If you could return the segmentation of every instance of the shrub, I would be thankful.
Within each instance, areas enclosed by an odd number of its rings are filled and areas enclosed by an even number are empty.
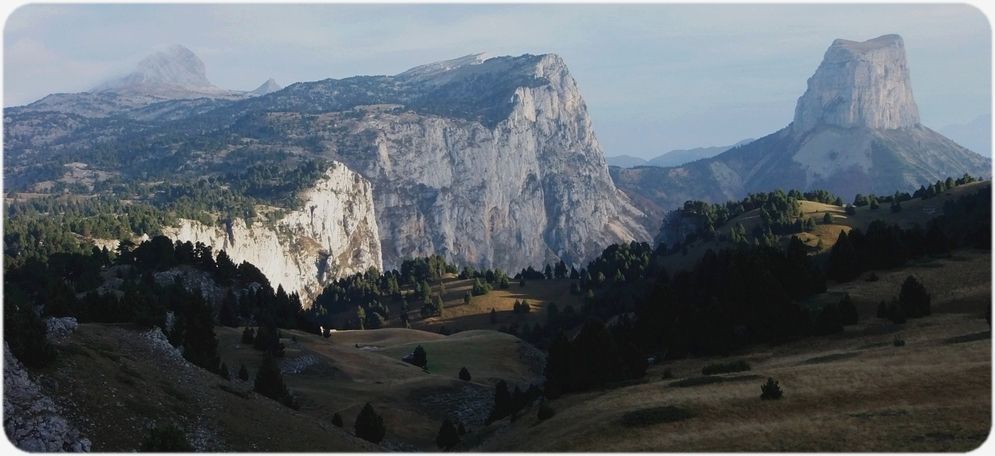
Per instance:
[[[437,446],[441,449],[448,450],[460,443],[460,435],[457,428],[450,419],[446,418],[443,422],[437,435],[436,440]]]
[[[825,225],[829,225],[833,224],[834,220],[832,214],[827,212],[824,216],[822,222]]]
[[[772,378],[768,378],[766,383],[761,386],[762,393],[760,398],[763,400],[775,400],[779,399],[783,396],[783,392],[779,385],[777,381]]]
[[[357,417],[354,427],[356,436],[365,440],[375,443],[379,443],[383,438],[386,432],[383,418],[375,412],[370,403],[366,403],[363,409]]]
[[[240,369],[238,373],[238,378],[243,381],[248,381],[249,379],[249,375],[248,371],[244,363],[242,363]]]
[[[711,375],[725,373],[744,371],[748,371],[752,368],[746,360],[735,360],[724,363],[718,363],[705,366],[702,370],[702,375]]]
[[[469,372],[466,367],[462,367],[458,375],[461,380],[469,382],[471,380],[471,376]]]
[[[332,419],[332,424],[338,427],[343,427],[343,420],[341,416],[337,411],[333,416]]]
[[[893,341],[893,346],[898,347],[906,346],[905,345],[905,341],[897,336],[896,335]]]
[[[552,417],[555,415],[555,410],[547,404],[543,403],[538,410],[537,417],[541,422]]]
[[[194,450],[187,440],[183,430],[172,424],[168,424],[161,427],[157,426],[149,429],[149,433],[140,445],[139,451],[146,452],[193,452]]]
[[[225,363],[221,363],[221,365],[219,371],[219,375],[223,378],[227,380],[231,380],[231,376],[227,366]]]

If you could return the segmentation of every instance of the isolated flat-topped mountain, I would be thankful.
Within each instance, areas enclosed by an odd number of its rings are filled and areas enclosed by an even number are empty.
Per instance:
[[[152,104],[112,118],[80,117],[60,112],[8,111],[7,183],[21,189],[38,189],[57,181],[65,163],[85,163],[89,173],[105,172],[122,180],[144,182],[151,186],[213,178],[230,189],[245,188],[246,175],[263,169],[277,188],[315,185],[295,171],[308,163],[337,161],[370,183],[380,245],[383,267],[397,268],[403,259],[439,254],[456,264],[513,271],[563,260],[579,267],[608,245],[626,240],[651,240],[643,215],[613,183],[578,86],[560,56],[546,54],[484,58],[477,55],[420,66],[393,76],[364,76],[295,83],[264,96],[227,100],[176,100]],[[183,72],[182,80],[198,81],[199,66],[184,59],[181,65],[152,65],[160,76]],[[288,200],[250,189],[244,191],[266,205],[285,208]],[[214,227],[190,227],[171,233],[214,232]],[[348,253],[330,250],[324,254],[330,259]],[[351,243],[369,245],[364,238]]]
[[[778,189],[826,189],[848,199],[859,193],[889,194],[898,189],[913,190],[924,184],[967,173],[976,176],[990,176],[990,160],[961,146],[921,124],[911,86],[903,39],[897,35],[887,35],[863,42],[836,40],[831,45],[798,101],[793,122],[784,129],[748,144],[733,148],[712,158],[672,168],[612,169],[614,182],[634,199],[644,211],[657,217],[689,200],[722,201],[741,198],[748,193]]]
[[[126,76],[103,83],[93,88],[89,92],[149,92],[163,90],[202,92],[211,92],[222,91],[207,80],[205,64],[192,51],[180,45],[174,45],[156,52],[140,61],[135,70]]]
[[[913,98],[903,39],[897,35],[886,35],[871,40],[860,42],[838,39],[833,42],[815,73],[808,81],[808,89],[798,102],[792,127],[793,132],[801,134],[821,125],[835,126],[844,128],[863,127],[875,129],[915,128],[920,122],[918,109]]]

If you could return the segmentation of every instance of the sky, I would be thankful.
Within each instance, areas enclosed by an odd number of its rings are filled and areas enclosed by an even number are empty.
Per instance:
[[[250,91],[272,76],[281,84],[367,74],[395,74],[421,64],[482,52],[491,56],[552,53],[562,56],[579,85],[606,155],[630,155],[648,158],[673,149],[730,144],[772,133],[791,122],[795,104],[833,39],[865,40],[893,32],[905,39],[914,95],[924,124],[935,129],[969,122],[991,111],[991,28],[983,13],[969,5],[808,5],[790,4],[714,5],[371,5],[66,4],[21,6],[7,18],[3,36],[3,105],[24,105],[49,93],[84,91],[108,79],[126,74],[141,58],[166,45],[181,44],[193,50],[206,64],[208,77],[216,86]]]

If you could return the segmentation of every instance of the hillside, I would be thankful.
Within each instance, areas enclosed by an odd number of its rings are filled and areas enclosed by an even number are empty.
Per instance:
[[[860,312],[860,323],[834,336],[811,338],[783,345],[751,347],[724,358],[709,357],[670,361],[651,367],[644,378],[635,385],[568,396],[547,402],[556,411],[552,419],[538,421],[535,407],[514,423],[498,423],[484,431],[490,436],[471,449],[475,451],[715,451],[850,451],[971,451],[986,439],[990,430],[991,332],[982,315],[990,305],[991,265],[989,252],[961,251],[947,259],[926,262],[879,274],[881,280],[870,282],[862,280],[830,287],[827,294],[850,293]],[[874,317],[874,303],[895,296],[903,279],[911,273],[922,279],[934,297],[932,316],[898,325]],[[752,367],[750,371],[716,375],[702,381],[701,367],[734,359],[746,359]],[[760,401],[760,386],[768,376],[777,379],[784,391],[784,400]],[[906,343],[898,348],[892,342],[897,338]],[[689,412],[690,418],[674,418]]]
[[[252,380],[262,359],[262,353],[240,344],[241,329],[218,327],[219,352],[234,376],[243,363],[250,373],[250,381],[225,380],[183,360],[168,343],[128,325],[84,324],[57,344],[57,362],[33,374],[45,393],[55,399],[65,418],[80,427],[80,433],[92,442],[92,451],[134,451],[143,440],[150,424],[178,423],[198,451],[335,451],[434,450],[434,435],[444,417],[458,417],[472,430],[482,425],[491,406],[494,383],[501,379],[524,387],[538,380],[544,362],[542,353],[505,334],[489,331],[471,331],[447,337],[415,330],[395,329],[335,332],[330,339],[297,331],[285,331],[286,354],[281,362],[285,380],[299,400],[300,410],[294,410],[252,392]],[[352,425],[360,408],[368,401],[384,416],[389,431],[381,447],[353,437]],[[399,361],[419,343],[429,353],[429,372]],[[463,382],[456,377],[461,367],[467,367],[473,375],[473,382]],[[331,424],[332,415],[339,412],[347,425],[340,429]]]
[[[165,340],[147,336],[145,332],[124,325],[82,324],[72,335],[57,345],[58,357],[55,363],[34,374],[45,392],[65,411],[65,417],[78,426],[82,434],[92,441],[92,451],[135,451],[147,434],[146,427],[153,423],[174,423],[184,429],[194,448],[204,451],[326,451],[333,448],[342,451],[378,451],[378,447],[299,412],[293,411],[269,399],[250,393],[251,383],[228,382],[183,360]]]
[[[828,252],[836,242],[840,233],[855,228],[866,230],[872,221],[879,220],[905,228],[926,227],[929,221],[942,214],[944,203],[955,200],[961,197],[991,188],[991,181],[979,181],[955,187],[932,198],[926,199],[913,198],[901,203],[902,210],[894,213],[886,203],[873,210],[870,206],[854,207],[855,213],[851,215],[847,214],[844,207],[813,201],[800,201],[800,217],[804,219],[814,219],[816,223],[814,229],[796,234],[811,250],[811,254]],[[664,265],[668,270],[676,271],[691,266],[709,249],[716,251],[725,247],[734,247],[734,243],[721,239],[707,240],[699,239],[686,245],[686,252],[675,253],[667,256]],[[749,232],[761,225],[759,209],[753,209],[735,217],[716,229],[717,234],[728,237],[734,226],[741,225]],[[792,235],[783,235],[778,237],[781,245],[785,247]],[[823,224],[823,217],[828,213],[834,218],[832,224]]]

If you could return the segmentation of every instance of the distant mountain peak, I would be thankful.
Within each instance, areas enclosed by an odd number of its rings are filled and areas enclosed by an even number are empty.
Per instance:
[[[827,125],[846,128],[863,127],[874,129],[889,129],[912,128],[920,123],[919,112],[912,93],[904,44],[900,35],[890,34],[861,42],[839,39],[835,40],[826,52],[823,61],[808,82],[808,89],[798,100],[792,129],[795,134],[805,133],[819,125]]]
[[[258,87],[248,93],[251,96],[260,96],[268,94],[283,89],[272,77]]]
[[[189,49],[181,45],[171,45],[155,52],[141,60],[133,71],[126,76],[106,82],[94,88],[91,92],[136,92],[156,94],[161,93],[166,96],[170,93],[179,91],[210,92],[221,91],[207,79],[205,65],[199,57]]]

